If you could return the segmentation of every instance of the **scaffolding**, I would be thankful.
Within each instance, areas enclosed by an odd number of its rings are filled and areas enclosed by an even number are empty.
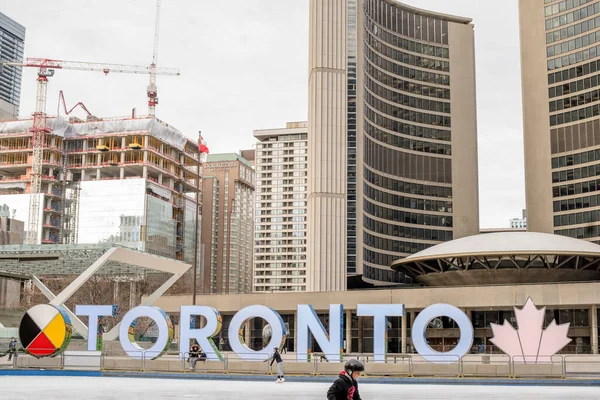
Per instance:
[[[173,212],[172,217],[177,226],[176,249],[176,258],[182,260],[184,256],[186,214],[185,202],[188,194],[196,193],[199,150],[197,143],[185,138],[179,131],[155,118],[96,119],[92,121],[68,120],[58,117],[47,117],[47,129],[44,136],[39,171],[33,172],[35,150],[31,138],[32,120],[21,120],[0,124],[0,195],[41,193],[38,209],[42,217],[33,222],[38,224],[39,242],[46,244],[76,244],[78,236],[79,202],[82,182],[93,180],[105,180],[143,178],[159,187],[169,194],[162,196],[172,203]],[[38,173],[39,191],[32,187],[32,176]]]

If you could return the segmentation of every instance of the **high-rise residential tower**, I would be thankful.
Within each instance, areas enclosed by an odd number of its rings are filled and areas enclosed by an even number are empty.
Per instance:
[[[588,0],[519,0],[520,18],[526,194],[527,212],[527,229],[531,231],[551,233],[600,242],[600,196],[596,195],[600,188],[600,83],[600,2]]]
[[[445,241],[479,233],[474,40],[473,26],[470,19],[421,10],[393,0],[329,0],[311,3],[311,71],[319,71],[320,82],[311,73],[309,115],[309,225],[308,278],[337,276],[339,263],[345,263],[347,275],[360,275],[366,282],[377,285],[392,285],[405,283],[405,276],[389,268],[393,261]],[[345,213],[345,237],[338,235],[337,225],[322,224],[336,220],[329,210]],[[331,202],[326,213],[313,215],[313,196]],[[340,126],[338,122],[338,99],[343,93],[346,99],[346,109]],[[328,251],[321,259],[314,258],[313,249],[320,245]],[[336,79],[343,76],[346,80],[345,94],[338,88]],[[339,290],[341,286],[317,285],[313,290]],[[329,182],[328,190],[314,188],[311,182]],[[345,241],[343,254],[338,255],[336,239]],[[344,207],[334,204],[339,195],[347,198]],[[337,176],[342,162],[347,166],[343,177]],[[345,128],[346,136],[338,136],[338,128]],[[347,154],[339,156],[336,151],[346,147]],[[345,191],[337,189],[333,182],[340,182]],[[345,51],[345,67],[339,59]]]
[[[252,279],[254,228],[254,192],[256,175],[249,161],[236,154],[211,154],[203,166],[202,195],[202,219],[201,250],[203,260],[200,264],[200,274],[202,281],[202,293],[211,294],[252,293]]]
[[[261,142],[257,144],[256,155],[257,182],[256,186],[254,268],[254,292],[285,291],[307,291],[306,275],[307,179],[307,146],[308,126],[307,122],[289,122],[284,129],[255,130],[253,135]]]
[[[0,121],[14,119],[18,117],[19,113],[22,71],[22,67],[8,66],[0,66]],[[0,12],[0,59],[5,60],[22,61],[24,53],[24,45],[26,29],[21,25],[4,14]]]

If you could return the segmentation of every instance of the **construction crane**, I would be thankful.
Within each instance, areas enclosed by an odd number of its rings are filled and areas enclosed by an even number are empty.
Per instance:
[[[48,78],[53,76],[57,69],[67,70],[96,71],[102,72],[106,75],[111,72],[122,73],[180,76],[179,69],[160,68],[134,65],[114,64],[56,60],[40,58],[27,58],[25,62],[15,61],[0,61],[0,64],[11,66],[38,68],[36,108],[33,114],[32,141],[33,152],[30,193],[31,197],[29,212],[28,228],[26,244],[36,244],[39,231],[40,193],[41,193],[42,179],[43,152],[46,135],[51,131],[47,128],[46,117],[46,107]]]
[[[149,83],[147,90],[148,102],[148,115],[154,118],[155,114],[156,105],[158,104],[158,100],[156,80],[156,69],[158,53],[159,33],[160,8],[161,4],[161,0],[157,0],[157,4],[155,22],[155,29],[154,40],[153,55],[152,62],[150,66]]]

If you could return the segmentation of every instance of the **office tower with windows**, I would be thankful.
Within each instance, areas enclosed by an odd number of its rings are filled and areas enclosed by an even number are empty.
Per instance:
[[[22,72],[22,67],[8,66],[0,66],[0,121],[16,119],[19,114],[20,99]],[[0,12],[0,59],[5,60],[23,61],[24,51],[24,45],[26,29],[21,25],[4,14]]]
[[[309,290],[345,290],[345,285],[337,282],[342,270],[349,276],[361,276],[364,282],[375,285],[396,285],[406,283],[405,276],[389,268],[393,261],[445,241],[476,234],[479,230],[474,43],[473,25],[470,19],[418,9],[393,0],[311,1],[308,175],[308,259],[307,263]],[[337,227],[338,212],[344,215],[344,230]],[[341,96],[345,98],[346,109],[340,110]],[[346,198],[346,205],[337,204],[339,197]],[[345,79],[345,86],[341,88],[338,79]],[[340,148],[347,149],[345,154],[337,154]]]
[[[583,239],[600,243],[600,179],[596,179],[600,173],[600,2],[585,0],[519,0],[522,72],[526,196],[527,210],[527,229],[531,231],[553,233]]]
[[[408,6],[394,0],[363,0],[358,20],[358,134],[357,176],[359,205],[357,214],[359,243],[357,257],[361,262],[357,272],[362,274],[364,281],[377,285],[392,285],[406,282],[403,275],[389,268],[392,262],[442,242],[479,233],[474,33],[471,19],[441,14]]]
[[[253,134],[259,141],[256,151],[256,178],[255,233],[254,262],[254,292],[289,291],[307,291],[306,277],[307,189],[307,150],[308,122],[291,122],[281,129],[257,130]]]
[[[252,293],[252,276],[254,233],[254,196],[256,175],[249,161],[236,154],[211,154],[203,166],[202,199],[202,224],[201,247],[202,259],[200,267],[200,274],[202,281],[202,293],[215,294]]]

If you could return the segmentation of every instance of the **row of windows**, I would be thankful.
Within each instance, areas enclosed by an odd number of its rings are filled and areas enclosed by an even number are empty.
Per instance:
[[[418,79],[417,72],[418,70],[390,61],[387,59],[382,57],[377,53],[373,51],[367,46],[365,49],[365,58],[366,60],[390,73],[403,77],[415,80],[420,80],[424,82],[430,82],[429,71],[422,71],[421,75],[421,79]],[[435,82],[437,83],[439,79],[436,76]]]
[[[549,88],[549,98],[559,97],[561,96],[570,94],[589,89],[598,86],[600,79],[600,75],[594,75],[594,76],[580,80],[572,82]]]
[[[598,104],[569,112],[562,113],[550,116],[550,125],[553,126],[574,122],[582,120],[600,115],[600,106]]]
[[[584,179],[590,177],[596,176],[600,176],[600,164],[596,165],[586,166],[581,168],[577,168],[561,171],[556,171],[552,173],[552,179],[553,183],[564,182],[575,180]]]
[[[432,246],[432,244],[409,242],[393,239],[382,238],[363,231],[363,244],[370,247],[381,250],[386,249],[389,251],[397,253],[412,254],[422,251]],[[398,256],[383,254],[384,257],[390,257],[384,262],[379,262],[374,260],[373,256],[378,256],[382,254],[378,252],[373,252],[368,249],[364,249],[362,254],[365,254],[365,261],[381,265],[390,266],[393,262],[398,260]]]
[[[367,16],[368,19],[366,23],[370,32],[374,32],[377,37],[387,43],[397,48],[404,49],[413,52],[441,58],[449,58],[449,49],[446,47],[434,46],[417,42],[400,37],[384,29],[375,28],[375,24],[371,18]]]
[[[394,255],[384,254],[366,249],[364,249],[363,254],[363,261],[378,265],[383,266],[389,267],[393,262],[398,260],[399,257]],[[407,249],[411,249],[412,247],[410,243],[406,243],[401,248]],[[404,244],[400,241],[400,245]],[[378,274],[374,276],[380,276]]]
[[[572,54],[549,60],[548,59],[547,66],[548,70],[558,69],[572,65],[577,64],[581,62],[596,58],[597,55],[600,54],[600,45],[598,45]]]
[[[588,6],[560,16],[552,18],[546,20],[545,23],[546,30],[549,30],[581,20],[600,12],[600,9],[597,9],[598,2]],[[580,1],[587,2],[592,0],[578,0]]]
[[[423,137],[429,139],[444,140],[451,141],[451,131],[446,131],[439,129],[431,128],[427,128],[420,126],[410,125],[407,123],[390,119],[382,116],[370,108],[366,107],[365,112],[365,118],[380,127],[391,131],[418,137]]]
[[[446,187],[427,185],[403,181],[381,176],[373,172],[365,167],[363,172],[365,180],[379,187],[401,193],[403,193],[451,199],[452,197],[452,187]]]
[[[558,168],[562,167],[582,164],[596,161],[600,161],[600,148],[595,150],[591,150],[586,152],[552,158],[552,168]]]
[[[307,176],[307,172],[305,171],[296,171],[294,172],[275,172],[257,173],[256,176],[257,179],[272,178],[293,177],[303,177]]]
[[[375,21],[381,21],[383,26],[393,31],[418,40],[443,44],[448,44],[448,22],[440,19],[431,18],[415,14],[397,7],[381,0],[370,0],[364,4],[365,13]]]
[[[548,73],[548,84],[554,84],[584,76],[597,71],[600,71],[600,60],[596,60],[589,63],[570,68],[565,70],[552,73]]]
[[[407,123],[391,120],[383,117],[370,109],[365,110],[365,117],[376,124],[380,127],[388,130],[394,132],[415,137],[446,141],[451,141],[451,131],[413,125]]]
[[[438,200],[420,199],[405,197],[399,195],[378,190],[365,183],[363,189],[366,196],[371,199],[380,203],[402,208],[427,211],[438,212],[443,212],[452,213],[452,202]],[[451,226],[451,220],[446,219],[440,224],[434,224],[437,226]],[[387,216],[383,216],[382,218],[387,218]]]
[[[365,137],[364,150],[364,156],[365,164],[370,167],[379,171],[400,177],[417,180],[452,184],[452,165],[450,159],[424,156],[418,154],[406,153],[385,147],[378,144]]]
[[[365,265],[363,271],[363,276],[368,279],[383,282],[404,284],[408,284],[412,282],[412,280],[401,273],[396,271],[390,270],[384,270],[379,268],[375,268]]]
[[[258,224],[271,223],[292,222],[305,222],[306,220],[306,216],[295,216],[293,217],[275,217],[259,218],[255,218],[255,223]]]
[[[365,132],[373,138],[381,142],[397,147],[427,153],[451,155],[451,146],[449,145],[411,139],[386,132],[378,129],[372,125],[366,119],[365,124]]]
[[[578,198],[556,201],[553,202],[553,208],[554,212],[560,212],[581,209],[589,208],[598,206],[600,202],[600,195],[594,195],[592,196],[587,196]]]
[[[594,29],[597,27],[600,27],[600,17],[595,17],[577,24],[552,32],[546,33],[546,43],[549,44],[555,42],[581,34]]]
[[[591,192],[600,191],[600,180],[594,180],[586,182],[559,186],[553,187],[553,197],[561,197]]]
[[[550,112],[560,111],[566,109],[577,107],[586,104],[600,100],[600,90],[596,89],[591,91],[574,96],[561,99],[549,102],[549,108]]]
[[[567,41],[551,46],[547,46],[547,57],[555,56],[588,46],[597,42],[600,42],[600,30],[581,37]]]
[[[450,63],[447,61],[424,57],[407,53],[388,46],[374,37],[368,29],[365,29],[366,33],[366,42],[371,48],[376,50],[376,52],[400,63],[426,69],[444,72],[450,72]]]
[[[400,108],[380,100],[367,91],[364,94],[365,103],[369,105],[378,111],[402,120],[430,125],[451,128],[451,116],[436,115]],[[366,113],[367,106],[365,106],[365,111]]]
[[[551,150],[552,154],[574,151],[581,149],[586,149],[596,146],[600,146],[600,119],[595,119],[590,121],[574,125],[556,128],[551,130]]]
[[[451,241],[453,237],[453,233],[452,230],[441,230],[405,227],[374,220],[365,215],[363,218],[363,227],[372,232],[397,238],[403,238],[419,240],[447,241]],[[390,248],[389,251],[396,251]],[[371,246],[377,248],[377,246]]]
[[[451,103],[420,98],[411,96],[394,91],[386,87],[382,86],[374,80],[365,72],[365,84],[368,89],[375,94],[385,99],[394,103],[414,108],[417,108],[429,111],[448,113],[448,115],[451,111]]]
[[[440,88],[407,81],[387,74],[379,69],[369,62],[365,63],[365,70],[368,75],[374,79],[390,88],[413,94],[450,100],[450,90],[446,88]],[[433,83],[440,85],[449,85],[450,81],[449,76],[426,72],[419,70],[415,70],[415,75],[414,79],[426,82]]]
[[[256,240],[255,243],[256,246],[267,245],[306,245],[307,242],[306,239],[296,239],[292,240]]]
[[[555,234],[569,237],[581,239],[592,238],[600,236],[599,227],[596,225],[592,226],[584,227],[570,229],[558,230],[553,231]]]
[[[564,0],[560,2],[546,7],[545,8],[545,16],[547,17],[561,13],[570,9],[575,8],[582,5],[594,0]]]
[[[364,200],[364,210],[366,213],[375,217],[382,218],[391,221],[415,225],[427,226],[452,227],[452,217],[448,216],[443,216],[423,214],[419,214],[390,209],[373,204],[366,200]]]

